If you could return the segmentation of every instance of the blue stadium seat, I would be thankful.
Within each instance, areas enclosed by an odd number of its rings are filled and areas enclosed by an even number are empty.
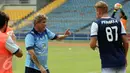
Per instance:
[[[93,21],[91,20],[95,20],[97,18],[95,17],[96,15],[94,7],[94,5],[97,1],[101,1],[99,0],[67,0],[67,2],[62,5],[54,10],[48,14],[46,15],[48,16],[47,27],[52,31],[56,33],[63,33],[66,29],[70,28],[70,29],[72,32],[86,25],[87,25]],[[80,33],[84,33],[88,35],[87,37],[89,36],[90,32],[90,25],[89,27],[85,29],[75,33],[75,34],[78,33],[81,35],[74,35],[77,37],[86,37],[86,35]],[[109,9],[112,9],[115,3],[121,2],[124,0],[102,0],[108,3],[109,7]],[[123,9],[127,12],[125,13],[129,16],[127,17],[130,17],[130,11],[129,6],[130,8],[130,2],[126,3],[123,7]],[[23,30],[25,29],[26,31],[26,28],[21,29]],[[68,38],[66,39],[70,39],[72,38]],[[110,14],[113,12],[108,13]],[[88,37],[87,39],[89,39]]]

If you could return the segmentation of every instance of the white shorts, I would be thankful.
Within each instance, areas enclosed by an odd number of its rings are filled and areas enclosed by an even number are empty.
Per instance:
[[[119,67],[117,68],[102,68],[102,73],[126,73],[126,67]]]

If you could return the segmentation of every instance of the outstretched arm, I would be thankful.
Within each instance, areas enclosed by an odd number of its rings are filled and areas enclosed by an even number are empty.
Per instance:
[[[70,34],[71,36],[71,32],[69,30],[71,29],[67,29],[64,34],[65,35],[58,35],[56,39],[57,40],[62,40],[69,36]]]

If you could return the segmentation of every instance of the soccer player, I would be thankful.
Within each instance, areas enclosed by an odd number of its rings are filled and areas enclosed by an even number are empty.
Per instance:
[[[108,16],[108,6],[105,2],[101,1],[100,1],[95,4],[96,16],[97,20],[96,21],[92,23],[91,27],[91,31],[90,46],[94,51],[97,46],[98,46],[99,50],[102,68],[102,73],[126,73],[127,56],[128,48],[128,43],[126,35],[126,32],[124,28],[122,23],[116,19]],[[98,45],[96,45],[96,44],[98,40]]]
[[[8,20],[5,13],[0,11],[0,73],[12,73],[12,56],[14,55],[18,57],[22,57],[22,55],[23,55],[21,50],[20,50],[19,46],[16,45],[12,39],[10,35],[9,37],[9,35],[5,33],[8,26],[7,21],[8,23]]]
[[[34,20],[34,28],[26,35],[25,40],[26,47],[27,51],[26,62],[25,69],[25,73],[50,73],[48,67],[47,63],[48,55],[48,41],[49,39],[54,40],[62,40],[71,34],[71,31],[70,33],[69,29],[65,31],[64,35],[57,35],[49,30],[50,29],[46,28],[46,24],[47,18],[44,14],[40,14],[36,16]]]
[[[120,20],[122,23],[126,31],[127,29],[127,17],[125,13],[122,8],[122,5],[120,3],[120,8],[119,9],[114,8],[112,15],[113,18],[115,18],[115,16],[116,12],[120,9],[120,14],[119,17],[120,15]]]

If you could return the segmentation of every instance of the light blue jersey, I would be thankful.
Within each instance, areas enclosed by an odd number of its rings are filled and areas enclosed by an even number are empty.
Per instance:
[[[52,39],[52,40],[56,38],[58,36],[52,32],[48,29],[46,27],[46,30],[44,32],[40,33],[39,33],[34,29],[29,32],[26,36],[25,41],[26,48],[27,50],[34,49],[34,50],[39,61],[45,69],[48,69],[47,61],[48,57],[48,39]],[[31,59],[31,58],[28,52],[27,51],[26,61],[26,65],[24,66],[39,70],[38,68]]]

